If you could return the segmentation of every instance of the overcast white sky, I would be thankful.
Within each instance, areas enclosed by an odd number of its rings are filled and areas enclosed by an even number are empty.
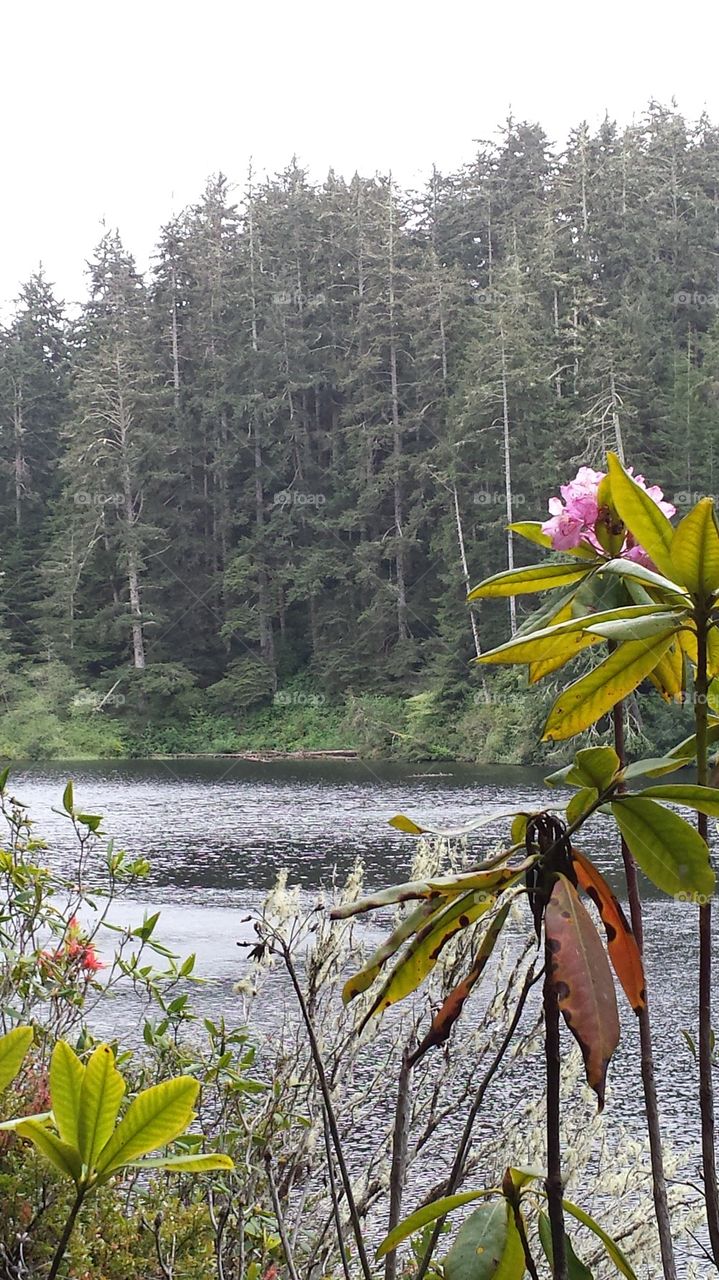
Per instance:
[[[241,183],[251,154],[258,169],[280,169],[294,153],[321,179],[330,165],[346,174],[392,168],[401,181],[412,183],[435,163],[446,169],[471,155],[473,138],[489,136],[511,108],[515,116],[539,120],[556,140],[584,117],[595,123],[607,110],[624,123],[640,113],[651,96],[667,102],[674,96],[691,118],[705,106],[719,120],[719,5],[713,0],[679,6],[639,0],[603,0],[602,4],[442,0],[192,0],[0,0],[0,95],[5,186],[0,241],[0,303],[11,298],[40,260],[66,300],[82,297],[84,264],[106,225],[116,227],[145,269],[161,222],[199,195],[207,175],[219,168]]]

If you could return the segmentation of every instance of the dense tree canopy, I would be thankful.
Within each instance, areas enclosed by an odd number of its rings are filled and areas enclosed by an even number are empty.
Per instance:
[[[433,172],[423,192],[403,192],[390,175],[313,183],[295,161],[278,176],[233,190],[222,175],[210,180],[199,202],[161,229],[153,271],[143,280],[117,234],[105,235],[89,266],[89,297],[78,317],[68,321],[41,272],[26,284],[0,340],[0,508],[3,524],[2,624],[7,642],[0,678],[10,680],[12,667],[57,660],[83,684],[174,689],[210,686],[228,711],[263,701],[292,674],[305,670],[323,691],[436,689],[451,700],[476,646],[496,642],[507,628],[506,607],[489,608],[472,624],[463,604],[467,572],[475,580],[527,553],[507,543],[508,502],[516,519],[542,516],[548,495],[578,462],[595,463],[615,444],[682,509],[695,489],[712,492],[719,433],[719,132],[705,117],[691,125],[676,111],[652,103],[641,122],[623,130],[607,119],[597,131],[578,127],[560,152],[538,125],[511,121],[456,174]]]

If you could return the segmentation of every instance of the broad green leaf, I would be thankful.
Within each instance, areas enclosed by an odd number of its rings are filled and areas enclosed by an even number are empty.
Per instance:
[[[607,461],[612,502],[621,519],[633,535],[636,542],[642,546],[661,572],[671,576],[673,569],[671,549],[674,533],[671,523],[653,500],[627,472],[616,454],[609,452]]]
[[[690,899],[693,895],[710,896],[714,890],[715,876],[709,860],[707,847],[696,829],[675,812],[654,800],[640,796],[625,796],[614,799],[611,807],[622,834],[634,858],[644,873],[659,889],[681,900]]]
[[[54,1166],[64,1176],[79,1184],[82,1176],[82,1164],[78,1151],[64,1142],[41,1123],[33,1119],[29,1119],[17,1126],[15,1132],[32,1143]]]
[[[79,1148],[78,1127],[80,1108],[80,1094],[85,1071],[85,1067],[69,1045],[65,1041],[59,1040],[54,1047],[51,1058],[49,1078],[51,1102],[56,1123],[61,1139],[74,1148]]]
[[[559,1008],[569,1029],[579,1044],[584,1059],[587,1081],[598,1097],[599,1110],[603,1109],[607,1068],[621,1037],[614,985],[606,953],[593,922],[571,882],[564,875],[558,875],[545,910],[545,930],[551,952],[551,977],[557,996]]]
[[[600,791],[606,790],[619,771],[620,761],[616,751],[610,745],[582,749],[576,753],[574,761],[569,765],[555,771],[544,779],[549,786],[570,785],[584,788],[590,787]]]
[[[97,1170],[106,1175],[132,1161],[172,1142],[184,1132],[192,1119],[193,1109],[199,1090],[198,1081],[186,1076],[181,1076],[145,1090],[135,1098],[96,1162]]]
[[[130,1163],[129,1167],[140,1169],[158,1169],[188,1173],[208,1172],[215,1170],[231,1170],[235,1167],[234,1162],[228,1155],[217,1153],[207,1153],[205,1154],[192,1154],[164,1157],[149,1158],[139,1161]]]
[[[529,818],[529,814],[525,812],[520,812],[515,815],[511,824],[510,833],[513,845],[524,845]]]
[[[409,913],[405,917],[386,940],[372,954],[362,969],[345,983],[342,994],[343,1003],[348,1003],[356,996],[370,987],[388,959],[397,952],[401,945],[425,923],[428,917],[440,909],[439,904],[442,900],[428,899],[421,902],[419,906]]]
[[[697,503],[680,522],[674,531],[671,546],[671,557],[675,574],[686,588],[695,596],[706,599],[719,588],[719,536],[715,517],[713,499],[705,498]]]
[[[101,1044],[93,1052],[86,1066],[81,1086],[78,1125],[78,1146],[83,1163],[89,1168],[93,1168],[99,1155],[113,1132],[125,1090],[125,1083],[115,1064],[114,1054],[108,1044]]]
[[[597,571],[600,576],[615,575],[628,582],[633,580],[652,590],[654,594],[661,597],[665,607],[686,607],[690,602],[690,598],[685,589],[672,578],[656,572],[636,562],[619,557],[602,565]]]
[[[65,788],[63,794],[62,802],[64,810],[69,814],[72,815],[74,806],[74,801],[73,784],[72,780],[68,780]]]
[[[687,613],[678,611],[670,612],[664,611],[637,618],[597,623],[587,628],[588,632],[619,643],[630,640],[642,640],[680,626]]]
[[[506,571],[492,576],[481,583],[468,594],[468,601],[484,598],[494,598],[535,593],[578,582],[595,569],[581,566],[575,561],[568,563],[559,562],[555,563],[549,562]]]
[[[577,1256],[569,1237],[565,1232],[565,1251],[567,1266],[567,1274],[568,1280],[593,1280],[592,1272]],[[541,1244],[550,1267],[553,1263],[553,1252],[550,1220],[544,1212],[540,1211],[538,1218],[538,1230]]]
[[[587,615],[565,619],[550,626],[520,636],[516,634],[512,639],[493,649],[485,652],[476,661],[483,664],[502,663],[530,664],[554,658],[559,654],[567,661],[587,645],[600,642],[599,632],[591,638],[596,627],[605,623],[645,618],[656,615],[666,618],[667,612],[662,605],[646,606],[629,605],[618,609],[610,609]],[[672,623],[665,624],[663,630],[668,630]]]
[[[550,596],[528,614],[517,628],[515,638],[535,633],[539,630],[561,622],[570,620],[574,615],[574,606],[578,589],[576,585],[571,585],[566,588],[558,590],[554,595]]]
[[[620,768],[620,759],[613,747],[609,746],[600,746],[581,749],[577,752],[575,758],[575,763],[582,780],[583,785],[593,787],[601,792],[608,788],[616,776]]]
[[[719,788],[696,785],[672,784],[660,784],[645,788],[636,794],[650,799],[667,801],[686,806],[713,817],[719,817]]]
[[[566,815],[568,824],[572,826],[582,818],[596,802],[598,798],[598,794],[595,788],[581,788],[571,798],[566,807]]]
[[[34,1035],[32,1028],[23,1026],[14,1028],[0,1038],[0,1093],[10,1085],[17,1075],[24,1059],[33,1041]]]
[[[395,1249],[402,1243],[429,1223],[447,1215],[455,1209],[479,1199],[498,1194],[500,1188],[495,1187],[483,1190],[458,1193],[436,1200],[415,1211],[396,1226],[381,1243],[375,1255],[379,1259]]]
[[[522,1280],[525,1273],[525,1255],[511,1207],[502,1199],[495,1203],[487,1204],[474,1211],[462,1225],[450,1251],[444,1260],[444,1280]]]
[[[617,1243],[611,1238],[591,1216],[572,1202],[567,1200],[563,1200],[563,1206],[564,1210],[589,1229],[600,1239],[608,1256],[626,1280],[638,1280],[636,1275],[628,1260]]]
[[[542,531],[542,523],[533,521],[523,521],[509,524],[507,529],[530,542],[550,550],[554,549],[551,537]],[[598,553],[590,544],[582,542],[577,547],[569,549],[568,554],[584,560],[597,561]]]
[[[551,709],[544,728],[543,740],[559,741],[574,736],[593,724],[636,688],[656,664],[671,643],[671,634],[659,637],[651,643],[643,641],[628,642],[620,646],[595,668],[575,682],[561,693]]]
[[[684,757],[667,755],[660,757],[650,757],[637,760],[626,766],[623,772],[624,780],[630,781],[636,778],[660,776],[687,767],[692,761],[694,755],[688,755]]]

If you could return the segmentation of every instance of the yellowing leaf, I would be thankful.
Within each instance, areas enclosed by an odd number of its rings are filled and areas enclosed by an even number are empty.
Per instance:
[[[492,576],[481,583],[470,592],[467,598],[469,602],[482,598],[493,598],[535,593],[578,582],[593,571],[576,563],[546,562],[545,563],[506,571]]]
[[[605,951],[593,922],[572,884],[565,876],[559,875],[553,887],[545,913],[545,928],[551,954],[551,978],[557,997],[559,1008],[571,1032],[578,1042],[584,1058],[587,1080],[597,1095],[600,1111],[604,1104],[606,1074],[610,1060],[619,1042],[619,1022],[614,985]]]
[[[55,1167],[65,1177],[79,1184],[82,1174],[82,1166],[79,1154],[75,1148],[64,1142],[42,1124],[32,1119],[28,1119],[16,1127],[15,1132],[32,1143]]]
[[[651,642],[639,641],[628,642],[620,646],[593,670],[576,681],[560,694],[551,709],[544,728],[543,739],[557,741],[574,736],[594,723],[636,688],[661,658],[671,643],[672,632]]]
[[[405,833],[416,835],[422,834],[423,828],[419,826],[412,820],[404,815],[399,814],[389,820],[389,825]]]
[[[705,599],[719,588],[719,537],[715,517],[713,499],[705,497],[695,505],[681,521],[674,531],[671,546],[671,558],[674,568],[674,574],[693,595]]]
[[[537,663],[561,657],[562,661],[567,661],[583,648],[604,638],[598,628],[604,624],[625,621],[648,621],[655,614],[666,619],[666,610],[660,605],[651,606],[631,605],[620,608],[606,610],[578,617],[571,617],[533,632],[515,636],[509,641],[483,653],[477,661],[483,664]],[[673,624],[672,618],[658,629],[669,630]]]
[[[29,1027],[17,1027],[0,1037],[0,1092],[7,1088],[17,1075],[33,1040],[33,1030]]]
[[[413,1062],[418,1060],[430,1047],[442,1045],[449,1037],[452,1027],[459,1017],[466,1001],[474,987],[480,979],[489,960],[506,921],[512,903],[508,900],[489,924],[468,973],[454,988],[445,999],[433,1020],[429,1031],[420,1043],[412,1056]]]
[[[387,978],[362,1021],[363,1027],[373,1015],[383,1013],[387,1008],[412,993],[432,970],[445,946],[455,934],[475,923],[495,902],[495,896],[483,889],[477,889],[463,894],[449,902],[447,906],[432,916],[424,927],[419,930]]]
[[[680,632],[676,639],[669,647],[651,672],[648,677],[656,686],[666,701],[681,701],[686,687],[684,654],[679,640]]]
[[[181,1076],[145,1090],[135,1098],[96,1162],[97,1169],[107,1177],[115,1170],[132,1161],[170,1143],[186,1130],[192,1118],[194,1105],[199,1091],[199,1082],[189,1077]]]
[[[61,1139],[66,1143],[76,1148],[79,1144],[78,1135],[78,1122],[80,1107],[80,1095],[85,1068],[79,1058],[65,1041],[59,1040],[54,1047],[51,1058],[49,1078],[51,1103],[55,1120]]]
[[[542,531],[542,523],[537,521],[522,521],[509,524],[507,529],[530,542],[550,550],[554,549],[551,537]],[[584,560],[597,560],[598,554],[596,550],[587,543],[583,542],[576,547],[569,549],[568,554]]]
[[[671,551],[674,531],[670,522],[650,496],[635,482],[622,465],[616,454],[609,452],[608,457],[608,470],[612,502],[622,520],[639,544],[643,547],[661,572],[672,578],[673,564]]]
[[[220,1170],[231,1170],[235,1167],[233,1160],[227,1155],[219,1153],[204,1153],[200,1154],[187,1154],[164,1157],[151,1158],[131,1163],[130,1167],[140,1169],[159,1169],[184,1173],[196,1173]]]
[[[78,1123],[78,1147],[83,1163],[89,1168],[93,1168],[97,1157],[106,1145],[114,1129],[125,1088],[124,1080],[116,1068],[113,1052],[108,1044],[101,1044],[93,1052],[86,1066],[80,1092]]]
[[[405,917],[386,940],[372,954],[361,970],[346,981],[342,993],[342,999],[345,1004],[370,987],[388,959],[398,951],[401,945],[419,929],[429,917],[441,909],[445,900],[441,898],[426,899]]]

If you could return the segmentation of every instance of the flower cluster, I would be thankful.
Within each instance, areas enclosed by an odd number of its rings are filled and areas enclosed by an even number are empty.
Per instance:
[[[63,943],[54,953],[43,951],[41,957],[44,967],[51,970],[53,966],[73,966],[89,980],[101,969],[105,967],[98,955],[94,943],[84,938],[81,926],[75,915],[68,922]]]
[[[580,467],[574,480],[560,488],[561,497],[552,497],[549,501],[550,518],[542,524],[542,531],[551,538],[553,548],[557,550],[570,550],[577,547],[584,541],[600,553],[605,550],[597,535],[597,526],[607,521],[607,511],[602,507],[599,491],[606,474],[585,466]],[[619,555],[650,567],[654,567],[646,551],[634,541],[631,535],[627,530]],[[677,509],[664,499],[663,491],[656,485],[648,486],[643,476],[634,476],[635,481],[670,519]]]

